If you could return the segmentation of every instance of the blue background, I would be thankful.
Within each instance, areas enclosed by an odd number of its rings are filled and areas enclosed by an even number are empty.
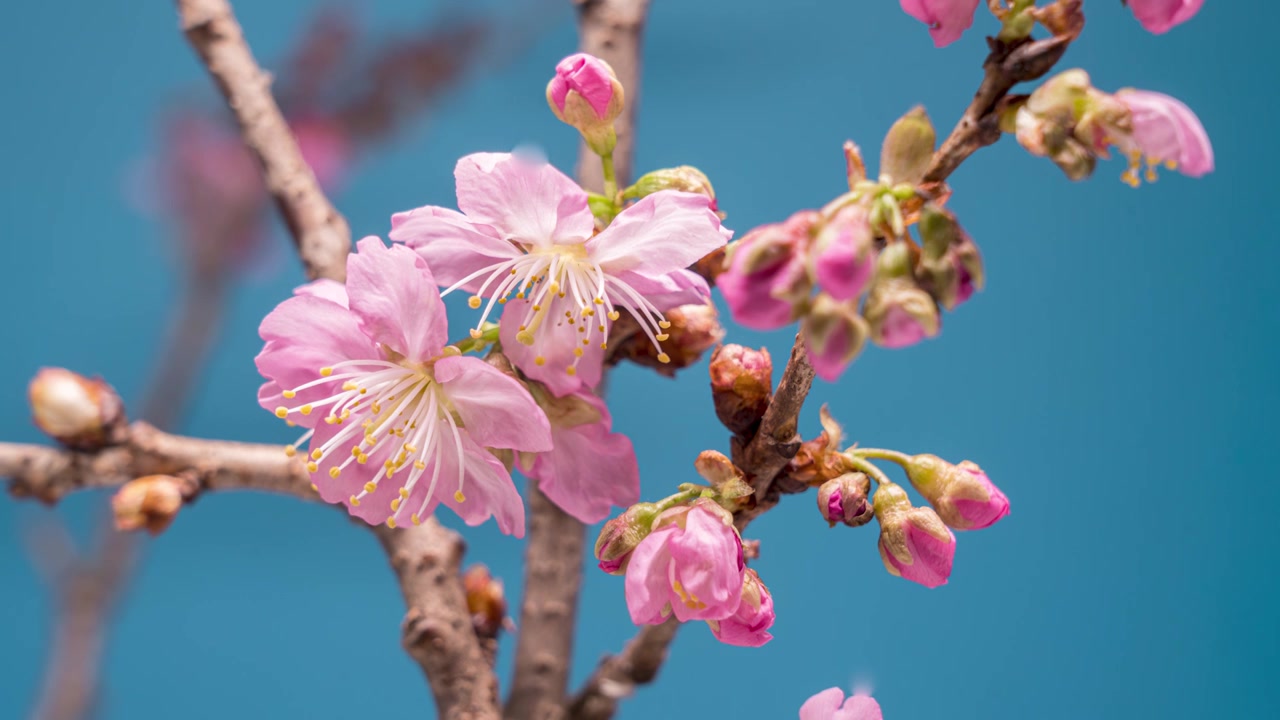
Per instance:
[[[1102,163],[1092,182],[1070,184],[1049,161],[1030,157],[1008,138],[973,158],[955,175],[953,207],[984,251],[990,284],[930,342],[904,351],[868,350],[838,384],[818,384],[803,417],[809,435],[824,401],[860,443],[977,460],[1012,498],[1012,515],[989,531],[962,534],[951,584],[932,592],[883,572],[873,529],[827,529],[807,496],[792,497],[749,529],[764,545],[757,567],[777,600],[776,640],[758,651],[719,645],[704,627],[685,628],[658,683],[626,704],[622,717],[787,717],[816,690],[870,683],[890,718],[1264,718],[1280,713],[1274,682],[1280,644],[1272,597],[1277,587],[1274,465],[1280,314],[1270,298],[1280,254],[1269,217],[1280,153],[1270,138],[1278,105],[1257,83],[1280,61],[1275,44],[1238,41],[1241,13],[1211,1],[1198,18],[1160,38],[1145,33],[1118,2],[1092,2],[1086,31],[1063,65],[1086,67],[1102,89],[1134,86],[1174,93],[1197,111],[1215,142],[1218,171],[1200,182],[1169,174],[1135,192],[1118,181],[1123,162]],[[104,375],[130,400],[141,394],[175,294],[165,230],[130,207],[121,188],[129,166],[154,148],[155,112],[177,93],[208,89],[167,3],[20,3],[0,25],[0,59],[5,69],[0,198],[7,271],[0,293],[7,333],[0,351],[0,438],[39,442],[25,410],[25,382],[44,363]],[[103,718],[433,716],[428,688],[399,646],[400,596],[373,537],[324,508],[274,496],[206,496],[147,549],[109,640]],[[739,232],[824,202],[843,188],[841,142],[850,137],[873,152],[894,117],[922,102],[945,131],[976,88],[991,18],[983,10],[964,40],[940,51],[895,2],[655,2],[648,26],[637,161],[640,169],[694,163],[712,177],[731,226]],[[572,168],[577,139],[548,113],[541,91],[553,64],[577,45],[569,3],[546,3],[546,31],[517,57],[450,96],[440,111],[364,157],[337,202],[358,235],[386,232],[390,212],[428,203],[453,205],[451,169],[459,154],[538,143],[561,168]],[[699,365],[673,382],[631,366],[616,373],[610,399],[617,424],[637,445],[647,497],[693,478],[692,460],[702,448],[726,448]],[[269,280],[243,283],[183,430],[206,436],[284,443],[292,434],[254,403],[256,324],[302,277],[287,260]],[[22,718],[34,697],[50,629],[49,597],[23,550],[20,533],[45,510],[0,500],[0,718]],[[587,572],[573,683],[632,634],[619,578]],[[315,6],[284,0],[237,7],[255,52],[270,66]],[[518,605],[522,544],[485,528],[468,532],[470,560],[488,563]],[[391,30],[432,16],[419,2],[372,3],[364,15],[376,30]],[[58,508],[85,537],[106,495],[80,495]],[[787,354],[790,332],[752,333],[730,325],[730,339]],[[1280,25],[1280,5],[1252,3],[1250,25]],[[509,671],[509,639],[499,669]]]

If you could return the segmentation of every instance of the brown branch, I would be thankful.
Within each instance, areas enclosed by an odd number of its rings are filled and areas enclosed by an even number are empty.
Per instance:
[[[615,123],[618,142],[614,151],[615,169],[619,187],[625,187],[631,180],[634,149],[634,124],[639,98],[642,38],[649,0],[572,0],[578,5],[580,42],[580,51],[597,56],[609,63],[615,72],[626,93],[624,111]],[[602,167],[597,156],[583,143],[579,156],[578,175],[583,187],[598,191],[603,189]]]
[[[398,577],[408,610],[402,626],[404,648],[422,668],[432,689],[442,720],[495,720],[499,719],[497,681],[484,650],[477,640],[462,584],[458,581],[465,545],[458,534],[443,527],[432,516],[416,527],[393,529],[378,527],[375,532],[382,544]]]
[[[345,260],[350,247],[350,232],[346,221],[324,195],[312,171],[305,161],[282,113],[270,92],[270,75],[258,67],[227,0],[177,0],[181,28],[209,71],[236,117],[246,144],[262,166],[265,183],[284,219],[296,244],[308,277],[312,279],[323,277],[341,281],[345,276]]]

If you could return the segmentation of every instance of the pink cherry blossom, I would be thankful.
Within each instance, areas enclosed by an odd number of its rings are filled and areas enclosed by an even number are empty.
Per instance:
[[[1156,92],[1126,89],[1116,93],[1115,97],[1130,109],[1132,124],[1132,134],[1116,136],[1113,141],[1130,155],[1131,173],[1136,171],[1139,160],[1145,158],[1150,165],[1163,164],[1191,177],[1201,177],[1214,169],[1214,154],[1207,134],[1196,115],[1183,103],[1172,97]]]
[[[556,73],[548,87],[548,97],[560,111],[564,111],[567,96],[570,91],[576,92],[584,98],[599,117],[605,118],[615,93],[614,86],[616,80],[610,67],[601,59],[585,53],[578,53],[564,58],[556,67]]]
[[[259,331],[266,345],[255,361],[266,382],[258,393],[261,406],[309,430],[299,441],[309,440],[308,468],[324,501],[346,504],[351,513],[372,524],[418,522],[442,502],[454,509],[467,523],[475,526],[493,515],[503,533],[524,535],[524,508],[508,471],[485,447],[544,453],[552,448],[548,420],[521,384],[478,358],[462,356],[447,347],[447,317],[435,281],[423,260],[404,247],[387,247],[375,236],[359,241],[358,252],[349,256],[347,286],[327,281],[313,283],[279,305],[263,321]]]
[[[768,631],[775,621],[775,614],[771,595],[754,570],[747,569],[745,574],[741,600],[736,611],[728,617],[718,620],[707,621],[715,637],[725,644],[748,647],[759,647],[770,641],[773,637]]]
[[[1128,5],[1142,26],[1147,30],[1156,34],[1163,34],[1173,27],[1189,20],[1201,10],[1204,0],[1127,0]]]
[[[809,296],[812,286],[804,257],[811,240],[810,234],[819,218],[815,211],[807,210],[795,214],[783,222],[759,227],[746,234],[732,249],[728,268],[715,280],[728,304],[735,321],[751,329],[768,330],[784,326],[793,320],[797,303]]]
[[[625,586],[628,609],[635,624],[660,624],[672,613],[682,622],[693,620],[722,620],[733,615],[740,605],[744,578],[744,563],[741,540],[732,524],[732,516],[712,501],[704,500],[666,511],[654,521],[654,529],[632,551],[626,571]]]
[[[520,456],[520,466],[525,475],[537,481],[539,489],[561,509],[585,524],[596,523],[608,516],[611,506],[626,507],[638,502],[640,488],[638,467],[632,443],[626,435],[611,431],[611,416],[603,400],[586,388],[560,399],[541,403],[551,424],[551,435],[554,446],[549,452]]]
[[[558,396],[598,384],[610,326],[624,310],[630,312],[659,351],[669,326],[662,312],[679,305],[703,302],[710,293],[704,280],[684,268],[725,243],[732,233],[722,228],[705,195],[665,190],[647,196],[618,215],[608,227],[597,233],[585,191],[554,167],[510,154],[482,153],[462,157],[455,171],[460,212],[429,206],[393,216],[391,238],[406,243],[427,260],[440,282],[449,285],[443,295],[462,288],[474,293],[469,303],[477,309],[488,299],[479,324],[500,304],[506,305],[500,323],[504,352],[527,376],[544,383]]]
[[[972,25],[975,13],[980,0],[899,0],[903,10],[914,18],[929,25],[931,35],[937,47],[942,47],[955,41]]]
[[[882,712],[878,703],[871,697],[861,693],[850,696],[846,701],[843,691],[837,687],[832,687],[814,695],[803,704],[799,711],[799,720],[883,720]]]

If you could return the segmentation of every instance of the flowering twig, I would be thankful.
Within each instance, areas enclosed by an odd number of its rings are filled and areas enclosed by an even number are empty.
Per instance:
[[[311,169],[306,163],[281,111],[270,92],[270,77],[255,61],[227,0],[176,0],[181,26],[189,41],[204,62],[235,115],[246,144],[262,166],[266,186],[280,211],[295,242],[309,278],[345,279],[345,258],[350,248],[350,231],[346,222],[323,193]]]

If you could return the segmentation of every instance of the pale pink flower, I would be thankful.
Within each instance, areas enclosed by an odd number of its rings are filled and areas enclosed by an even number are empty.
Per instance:
[[[626,570],[625,587],[627,604],[633,622],[637,624],[660,624],[672,613],[682,622],[693,620],[722,620],[734,614],[740,604],[744,578],[744,563],[741,540],[732,523],[732,516],[711,500],[700,500],[689,506],[683,506],[665,511],[654,522],[653,529],[632,552]]]
[[[933,509],[912,507],[905,492],[898,485],[884,484],[877,490],[874,500],[876,516],[880,523],[879,550],[885,566],[889,572],[930,588],[946,584],[952,569],[956,543],[954,534],[946,526]]]
[[[611,416],[604,401],[587,388],[562,398],[540,402],[551,424],[551,436],[554,447],[549,452],[519,456],[520,469],[525,475],[537,481],[539,489],[560,508],[583,523],[593,524],[607,517],[611,506],[626,507],[638,502],[640,491],[638,466],[632,443],[626,435],[611,431]]]
[[[707,620],[708,624],[716,638],[725,644],[748,647],[759,647],[770,641],[774,637],[768,631],[775,621],[775,613],[771,595],[754,570],[746,569],[740,602],[736,611],[731,615],[720,620]]]
[[[443,501],[472,526],[494,516],[503,532],[523,536],[524,506],[506,468],[485,447],[544,453],[552,448],[548,420],[521,384],[478,358],[462,356],[447,346],[447,317],[434,280],[424,261],[406,248],[385,246],[376,236],[360,240],[357,253],[349,256],[347,286],[326,280],[310,284],[274,309],[264,320],[259,331],[266,345],[255,361],[267,381],[259,391],[260,404],[282,418],[310,429],[299,442],[310,439],[307,466],[324,501],[346,504],[351,513],[371,523],[418,522]]]
[[[846,699],[842,690],[836,686],[813,695],[799,709],[799,720],[884,720],[879,704],[871,697],[863,694],[855,694]]]
[[[805,255],[811,240],[811,234],[820,217],[816,211],[807,210],[798,212],[783,222],[758,227],[745,235],[732,249],[727,269],[717,277],[716,283],[725,297],[735,321],[751,329],[768,330],[784,326],[794,319],[798,303],[808,298],[812,290],[812,283],[806,265]]]
[[[585,191],[554,167],[510,154],[480,153],[462,157],[455,170],[460,212],[429,206],[393,215],[391,239],[405,242],[427,260],[440,282],[449,286],[443,294],[462,288],[474,293],[469,303],[476,308],[489,298],[479,322],[483,323],[498,304],[507,305],[500,322],[504,353],[528,376],[546,384],[558,396],[598,384],[610,327],[623,310],[630,312],[659,351],[669,326],[662,311],[684,304],[703,302],[709,294],[706,282],[684,268],[724,244],[732,233],[722,228],[705,195],[672,191],[656,192],[626,209],[598,234]]]
[[[914,18],[929,25],[931,35],[937,47],[942,47],[956,41],[972,24],[980,0],[899,0],[903,10]]]
[[[1161,93],[1129,89],[1117,91],[1114,97],[1130,109],[1133,132],[1129,134],[1118,134],[1111,139],[1130,156],[1131,173],[1136,172],[1139,161],[1145,158],[1151,167],[1161,164],[1192,177],[1200,177],[1214,170],[1214,154],[1207,134],[1196,115],[1184,104],[1176,99]],[[1148,180],[1152,179],[1150,170]]]
[[[1128,5],[1142,26],[1147,30],[1156,34],[1162,34],[1174,27],[1192,18],[1202,7],[1204,0],[1127,0]]]
[[[561,112],[565,111],[567,95],[572,91],[582,96],[599,118],[603,119],[609,114],[610,106],[618,92],[617,81],[611,68],[600,58],[584,53],[578,53],[564,58],[556,67],[554,76],[547,88],[548,100]]]

